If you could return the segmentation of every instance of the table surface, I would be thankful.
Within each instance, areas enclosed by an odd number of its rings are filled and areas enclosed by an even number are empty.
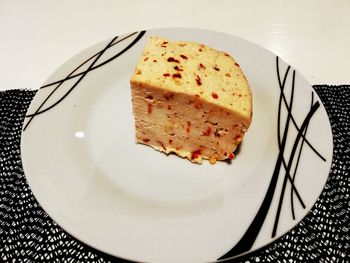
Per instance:
[[[142,1],[130,0],[126,1],[110,0],[99,1],[95,0],[86,1],[82,0],[71,1],[53,0],[49,1],[43,0],[1,0],[0,5],[0,32],[1,36],[0,47],[0,90],[22,88],[37,89],[53,71],[73,55],[85,48],[116,35],[157,27],[192,27],[220,31],[247,39],[270,50],[285,60],[303,74],[311,84],[350,84],[350,14],[350,0],[310,0],[306,1],[268,0],[263,1],[255,0],[242,1],[228,0],[215,1],[205,0],[186,0],[168,1],[154,0]]]

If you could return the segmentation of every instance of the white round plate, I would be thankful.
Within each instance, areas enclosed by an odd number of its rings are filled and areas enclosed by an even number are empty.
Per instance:
[[[296,226],[312,207],[321,193],[329,173],[333,150],[331,127],[325,110],[319,98],[309,83],[293,68],[270,52],[248,41],[226,34],[204,30],[171,28],[137,32],[117,37],[97,44],[77,54],[55,71],[38,91],[29,107],[23,128],[21,146],[23,164],[26,177],[35,196],[42,207],[63,229],[86,244],[114,256],[140,262],[205,262],[240,256],[269,244]],[[236,58],[250,83],[253,95],[253,122],[233,163],[219,162],[213,166],[208,163],[197,165],[173,155],[168,156],[149,147],[135,143],[129,79],[132,74],[149,35],[156,35],[175,40],[196,41],[229,53]]]

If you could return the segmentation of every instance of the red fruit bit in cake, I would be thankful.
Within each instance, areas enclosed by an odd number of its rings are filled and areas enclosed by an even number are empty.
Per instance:
[[[174,69],[178,71],[183,71],[183,69],[179,68],[181,67],[175,66]]]
[[[182,75],[180,73],[176,73],[171,76],[174,78],[182,78]]]
[[[173,99],[174,95],[173,93],[167,93],[169,94],[164,94],[163,97],[168,101]]]
[[[211,131],[211,127],[208,127],[206,131],[202,132],[202,135],[205,136],[209,136],[210,135],[212,130]]]
[[[173,108],[171,107],[173,106],[169,105],[167,106],[168,110],[171,110]]]
[[[194,107],[198,110],[202,108],[203,105],[202,104],[199,99],[200,99],[200,97],[197,93],[195,96],[194,94],[194,99],[195,99],[194,103]]]
[[[194,105],[194,106],[197,110],[201,110],[199,109],[203,108],[203,104],[199,102],[196,102]]]
[[[172,62],[179,63],[179,60],[178,60],[173,57],[169,57],[167,60],[168,62]]]
[[[199,86],[203,83],[201,83],[201,78],[197,75],[196,74],[196,79],[195,79],[198,86]]]
[[[234,155],[233,153],[230,153],[228,157],[230,160],[233,160],[235,156]]]
[[[163,76],[166,77],[170,76],[170,74],[168,73],[164,73]]]
[[[206,149],[207,148],[203,146],[199,146],[201,147],[197,150],[192,152],[191,154],[191,158],[192,160],[198,158],[201,154],[202,156],[202,151]]]
[[[193,152],[192,151],[191,157],[192,161],[193,159],[197,159],[201,154],[201,150],[199,150],[201,149],[197,150]]]
[[[214,68],[216,71],[220,71],[220,69],[216,66]]]
[[[143,142],[148,143],[150,140],[151,139],[143,139]]]
[[[186,60],[188,59],[188,57],[182,54],[181,53],[180,57]]]
[[[154,59],[153,62],[157,62],[158,61]]]
[[[151,114],[153,109],[153,105],[152,104],[148,104],[148,113]]]
[[[187,125],[186,130],[187,133],[190,133],[191,127],[191,122],[189,121],[187,121]]]
[[[234,65],[238,67],[240,67],[240,65],[239,64],[235,62]]]
[[[214,99],[218,99],[218,95],[217,94],[213,92],[211,95]]]
[[[230,77],[231,77],[230,73],[226,73],[225,76]]]
[[[170,144],[174,143],[173,142],[172,138],[171,140],[170,138],[168,142],[170,143],[168,144]]]
[[[194,102],[194,107],[198,110],[202,108],[203,105],[201,104],[203,103],[197,102],[195,104]]]
[[[223,54],[228,57],[229,57],[229,54],[225,53]]]
[[[146,61],[150,58],[147,57],[143,59],[145,60],[143,61]]]
[[[205,69],[206,68],[201,62],[199,65],[200,70],[201,69]]]
[[[161,46],[162,47],[167,47],[168,42],[166,41],[164,41]]]

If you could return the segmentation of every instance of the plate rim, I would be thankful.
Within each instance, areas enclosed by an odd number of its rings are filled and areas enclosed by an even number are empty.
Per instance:
[[[276,239],[272,240],[261,247],[251,250],[249,250],[235,256],[223,259],[219,259],[214,262],[224,262],[228,260],[233,259],[244,257],[248,255],[262,250],[266,248],[279,241],[283,237],[290,231],[299,225],[302,220],[307,216],[314,207],[321,195],[324,189],[325,184],[324,183],[323,187],[315,200],[307,211],[307,213],[294,223],[292,227],[287,231],[279,235]],[[237,38],[250,43],[260,48],[281,59],[282,62],[289,65],[286,61],[275,54],[275,53],[268,49],[251,41],[238,36],[214,30],[203,29],[199,28],[175,27],[161,27],[157,28],[151,28],[146,30],[138,31],[133,32],[138,33],[143,31],[148,32],[161,29],[164,30],[187,30],[191,31],[194,30],[205,31],[211,33],[216,33],[223,34],[227,36]],[[53,221],[57,223],[62,229],[66,233],[94,250],[95,250],[108,256],[119,258],[126,260],[133,260],[131,259],[114,255],[100,248],[97,248],[88,243],[84,240],[81,240],[78,236],[74,235],[61,226],[63,225],[58,223],[55,219],[51,217],[50,213],[47,212],[47,208],[44,208],[40,200],[35,192],[31,191],[36,200],[40,205],[41,207]],[[315,92],[317,98],[322,107],[324,108],[329,125],[332,143],[331,144],[331,149],[328,175],[325,181],[325,183],[329,180],[328,179],[333,161],[334,155],[333,153],[334,149],[334,142],[333,144],[334,137],[332,127],[330,121],[329,115],[323,102],[320,98],[313,86],[293,65],[293,68],[298,74],[304,78],[311,88],[312,91]],[[77,52],[70,57],[58,66],[49,76],[43,83],[47,83],[57,70],[58,70],[73,58],[85,52],[94,46],[104,43],[113,38],[111,37],[101,41],[97,42]],[[22,154],[23,151],[21,150],[21,158],[24,172],[26,180],[30,189],[32,189],[32,185],[25,171],[25,167]],[[21,131],[21,135],[20,148],[22,149],[24,141],[23,138],[25,121]],[[28,107],[26,115],[29,111],[32,104],[33,100]],[[119,36],[124,36],[128,34],[128,33],[116,35]],[[34,96],[38,96],[37,92]]]

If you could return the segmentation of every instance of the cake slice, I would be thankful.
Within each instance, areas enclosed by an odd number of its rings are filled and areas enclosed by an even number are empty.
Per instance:
[[[202,159],[208,159],[212,164],[218,160],[233,159],[235,150],[243,138],[252,120],[252,94],[247,81],[238,63],[228,54],[198,43],[179,41],[171,41],[160,37],[150,36],[130,81],[131,85],[133,111],[135,119],[136,139],[138,143],[145,144],[165,153],[173,153],[197,163],[202,163]]]

